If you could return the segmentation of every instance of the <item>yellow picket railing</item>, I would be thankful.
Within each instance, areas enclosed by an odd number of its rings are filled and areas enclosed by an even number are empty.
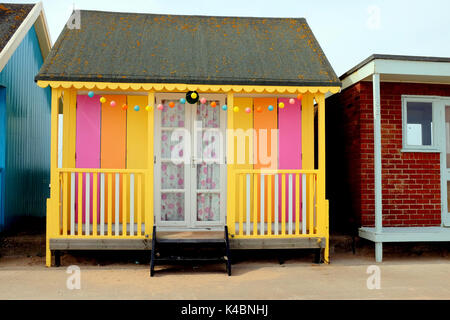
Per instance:
[[[52,238],[147,238],[151,236],[148,232],[153,227],[153,209],[147,204],[148,198],[145,193],[149,191],[146,182],[150,179],[146,176],[151,173],[147,170],[123,169],[57,169],[57,175],[59,179],[58,209],[51,213]]]
[[[328,221],[321,216],[326,214],[326,206],[321,207],[318,203],[324,203],[325,199],[318,199],[318,170],[234,170],[234,184],[231,207],[228,212],[228,224],[234,226],[230,230],[230,235],[234,238],[280,238],[303,237],[323,237],[325,229],[320,225],[322,221]]]

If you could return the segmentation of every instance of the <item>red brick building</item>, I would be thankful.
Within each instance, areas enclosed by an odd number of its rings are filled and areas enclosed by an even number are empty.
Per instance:
[[[343,84],[342,92],[326,99],[327,119],[327,196],[330,200],[330,214],[331,226],[338,230],[358,232],[360,237],[374,241],[376,245],[376,260],[382,261],[382,242],[435,241],[450,241],[450,218],[448,202],[450,198],[450,58],[373,55],[340,77]]]

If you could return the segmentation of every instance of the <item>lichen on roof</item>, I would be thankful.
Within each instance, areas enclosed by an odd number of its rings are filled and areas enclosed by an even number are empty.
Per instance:
[[[4,50],[3,49],[19,27],[33,7],[33,4],[18,4],[0,3],[0,51]]]
[[[127,82],[152,83],[173,83],[263,85],[315,86],[340,86],[340,82],[304,18],[263,18],[167,15],[85,11],[80,11],[81,29],[65,28],[58,39],[35,80]]]

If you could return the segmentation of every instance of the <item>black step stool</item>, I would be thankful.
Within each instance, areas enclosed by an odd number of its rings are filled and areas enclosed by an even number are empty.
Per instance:
[[[224,229],[224,233],[220,232],[210,231],[201,232],[197,231],[189,232],[161,232],[157,233],[156,226],[153,226],[153,233],[150,266],[150,276],[153,277],[155,272],[154,267],[158,264],[173,264],[196,263],[225,263],[227,274],[231,277],[231,267],[229,242],[227,225]]]

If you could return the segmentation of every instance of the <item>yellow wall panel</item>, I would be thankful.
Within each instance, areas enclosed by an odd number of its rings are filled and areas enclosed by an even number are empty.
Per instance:
[[[148,122],[148,116],[145,108],[148,102],[148,96],[127,96],[127,102],[128,106],[127,115],[127,136],[126,140],[127,150],[127,161],[126,159],[127,169],[146,169],[148,166],[147,160],[148,154],[147,150],[148,146],[148,134],[147,130]],[[137,213],[138,201],[138,177],[135,175],[134,201],[135,205],[135,215],[134,222],[138,221]],[[145,197],[141,197],[140,200],[142,208],[145,206],[144,201]],[[145,186],[141,184],[141,192],[145,195]],[[130,220],[130,211],[128,206],[127,215],[128,222]],[[135,111],[134,109],[135,105],[139,106],[139,111]],[[143,220],[144,211],[142,210],[140,218]],[[129,193],[127,196],[127,203],[130,204]]]
[[[236,136],[234,146],[233,164],[235,165],[235,169],[253,169],[253,112],[253,98],[242,98],[234,98],[234,106],[239,108],[239,112],[233,112],[234,117],[233,128],[235,130]],[[248,113],[244,112],[246,108],[251,108],[252,112]]]
[[[232,161],[234,169],[238,170],[249,169],[253,169],[254,150],[253,143],[254,135],[253,137],[253,98],[235,97],[234,100],[234,106],[239,108],[239,112],[233,112],[233,128],[235,133],[234,144],[234,154],[232,155]],[[236,200],[236,207],[234,211],[236,222],[238,220],[239,211],[237,205],[243,205],[246,209],[246,198],[244,195],[244,204],[239,204]],[[254,187],[253,182],[253,178],[251,178],[250,185],[250,199],[253,199],[253,191]],[[250,210],[252,218],[254,210],[252,200],[250,200],[251,204]],[[244,112],[246,108],[250,108],[252,112],[248,113]],[[246,220],[244,213],[244,223]],[[246,187],[244,184],[244,191]],[[238,186],[237,182],[235,185]]]
[[[127,169],[146,169],[148,165],[147,160],[147,125],[148,121],[147,112],[145,109],[148,101],[148,96],[128,96],[127,101],[129,107],[127,113],[127,137],[126,141],[127,149]],[[134,108],[137,104],[140,108],[140,111],[135,111]]]

